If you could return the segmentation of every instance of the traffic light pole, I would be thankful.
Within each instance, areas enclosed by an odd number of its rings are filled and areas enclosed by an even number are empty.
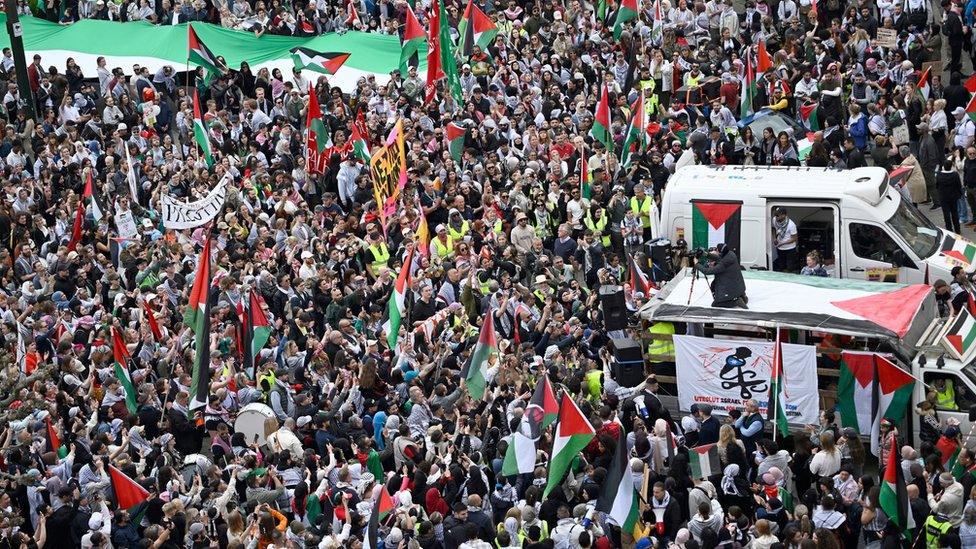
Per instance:
[[[4,0],[7,31],[10,41],[20,99],[18,108],[22,109],[26,114],[28,119],[36,120],[34,109],[34,98],[29,81],[22,35],[23,29],[19,19],[16,0]]]

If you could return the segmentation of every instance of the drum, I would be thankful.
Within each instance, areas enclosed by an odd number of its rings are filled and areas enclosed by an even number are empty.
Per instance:
[[[244,434],[246,443],[251,444],[256,438],[259,445],[265,445],[267,435],[276,431],[279,427],[277,419],[271,407],[261,403],[251,403],[242,408],[238,414],[234,423],[234,428],[235,432]]]
[[[184,482],[187,487],[191,486],[193,481],[194,475],[199,474],[202,478],[209,468],[213,466],[213,462],[206,456],[202,454],[190,454],[185,457],[180,471]]]

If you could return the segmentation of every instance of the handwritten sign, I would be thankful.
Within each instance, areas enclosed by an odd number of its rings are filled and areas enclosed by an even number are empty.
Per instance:
[[[402,121],[398,121],[386,144],[371,155],[370,170],[374,196],[383,220],[394,213],[396,209],[396,203],[400,190],[406,182],[406,159]]]
[[[878,47],[889,48],[893,48],[897,47],[897,42],[898,38],[896,29],[891,29],[879,28],[877,31],[877,36],[875,43]]]

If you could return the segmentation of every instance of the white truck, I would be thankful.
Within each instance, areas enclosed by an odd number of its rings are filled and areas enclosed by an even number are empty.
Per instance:
[[[937,409],[943,425],[950,418],[958,420],[963,435],[970,433],[976,413],[976,371],[972,366],[976,345],[962,352],[948,335],[973,317],[940,318],[934,293],[928,285],[872,282],[755,271],[743,271],[749,300],[747,309],[728,309],[712,307],[712,297],[708,284],[712,277],[694,279],[691,268],[680,271],[638,313],[646,324],[673,323],[680,335],[686,331],[714,338],[772,341],[777,329],[789,329],[807,344],[817,346],[818,366],[817,370],[820,410],[837,407],[839,370],[836,359],[841,341],[844,350],[880,352],[921,382],[914,385],[910,407],[899,430],[919,444],[919,422],[914,407],[926,398],[928,388],[943,384],[939,380],[948,381],[955,393],[955,403]],[[665,354],[644,355],[662,386],[661,398],[669,408],[686,413],[689,406],[679,406],[679,375],[688,375],[688,370],[676,365],[673,348]],[[644,330],[645,348],[660,350],[662,346],[653,343],[671,340],[672,336]],[[791,428],[803,428],[798,423]]]
[[[797,228],[800,265],[808,251],[819,250],[832,277],[919,284],[924,281],[927,269],[931,281],[948,278],[952,266],[961,265],[970,273],[976,268],[976,244],[935,225],[889,184],[888,173],[881,168],[869,167],[847,170],[799,167],[714,166],[694,165],[679,169],[669,180],[661,204],[661,228],[658,235],[675,242],[684,238],[691,248],[706,248],[720,240],[736,249],[741,265],[750,270],[771,270],[776,252],[772,237],[772,212],[774,207],[784,207]]]

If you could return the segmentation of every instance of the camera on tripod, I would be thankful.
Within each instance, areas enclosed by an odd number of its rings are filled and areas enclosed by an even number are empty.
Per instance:
[[[697,261],[709,254],[708,250],[702,247],[698,247],[689,251],[689,256]]]

